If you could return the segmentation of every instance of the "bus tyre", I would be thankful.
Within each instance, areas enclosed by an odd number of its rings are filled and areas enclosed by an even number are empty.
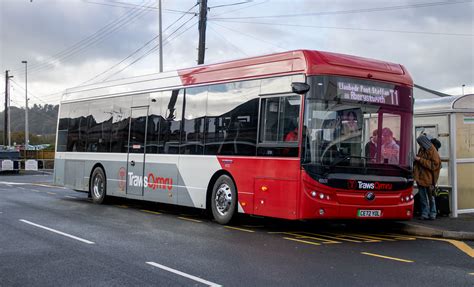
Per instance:
[[[106,195],[106,178],[103,169],[99,167],[98,167],[94,169],[94,170],[91,177],[90,188],[90,193],[93,203],[99,204],[103,203]]]
[[[211,208],[213,216],[216,221],[221,224],[226,224],[230,222],[233,218],[236,212],[237,198],[237,194],[235,185],[233,181],[229,176],[225,175],[221,175],[216,181],[213,188],[211,198]]]

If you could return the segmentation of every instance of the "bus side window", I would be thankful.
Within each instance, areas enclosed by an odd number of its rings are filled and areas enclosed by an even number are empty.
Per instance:
[[[162,153],[169,154],[179,154],[179,148],[181,141],[181,125],[183,109],[183,90],[174,90],[172,91],[167,91],[163,92],[162,110],[164,114],[165,121],[160,129],[159,144],[162,148]]]
[[[109,152],[110,146],[110,136],[112,120],[112,116],[110,104],[108,99],[103,99],[101,100],[95,100],[91,102],[90,107],[89,114],[90,112],[88,127],[87,152]]]
[[[291,96],[287,96],[263,98],[261,102],[259,146],[257,151],[260,156],[298,157],[299,122],[301,96]]]
[[[68,130],[70,118],[69,119],[70,109],[70,105],[72,104],[62,104],[60,108],[59,121],[58,129],[57,150],[59,152],[63,152],[67,151]]]
[[[202,87],[188,88],[185,93],[185,97],[184,118],[182,134],[182,143],[180,147],[180,154],[198,154],[202,155],[204,150],[204,123],[206,112],[208,86],[203,86]]]
[[[89,110],[89,102],[77,102],[71,104],[70,111],[70,118],[68,128],[68,138],[67,151],[80,152],[86,151],[87,135],[88,122]]]
[[[256,144],[258,121],[258,97],[260,86],[260,80],[254,80],[209,86],[206,114],[205,141],[204,155],[239,155],[254,156],[256,153]]]
[[[128,153],[128,142],[129,126],[131,107],[131,97],[129,96],[114,98],[112,112],[112,123],[110,141],[110,151],[117,153]]]

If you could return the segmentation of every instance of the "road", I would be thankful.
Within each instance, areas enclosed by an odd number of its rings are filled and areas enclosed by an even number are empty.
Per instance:
[[[199,210],[119,199],[113,199],[103,206],[91,203],[86,194],[50,185],[52,175],[0,176],[0,286],[131,286],[371,286],[474,286],[474,258],[449,242],[411,237],[390,232],[390,223],[322,222],[293,222],[244,216],[233,226],[223,226],[213,222]],[[472,242],[465,242],[473,248]]]

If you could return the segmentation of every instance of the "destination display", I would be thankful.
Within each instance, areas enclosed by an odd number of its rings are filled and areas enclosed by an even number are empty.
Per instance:
[[[361,101],[369,103],[373,103],[393,105],[399,105],[399,94],[398,90],[385,87],[351,82],[337,82],[337,93],[340,98],[350,100],[357,101]]]

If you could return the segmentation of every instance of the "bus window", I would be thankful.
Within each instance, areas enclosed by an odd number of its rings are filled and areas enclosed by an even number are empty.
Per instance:
[[[160,127],[164,124],[164,119],[162,111],[162,102],[163,98],[162,96],[163,92],[158,92],[150,94],[150,99],[148,115],[147,129],[146,150],[146,154],[154,154],[158,153],[159,147],[159,143]]]
[[[87,152],[109,152],[110,146],[110,136],[112,121],[112,114],[111,109],[112,107],[108,104],[110,100],[106,99],[101,100],[96,100],[91,102],[89,111],[90,115],[89,120],[88,129]]]
[[[117,153],[128,153],[128,141],[129,125],[131,105],[131,97],[129,96],[123,97],[115,98],[113,102],[112,112],[112,126],[110,144],[110,151]]]
[[[285,96],[281,97],[262,98],[261,105],[260,140],[260,142],[258,149],[258,155],[267,156],[283,156],[285,157],[298,155],[299,122],[300,104],[301,99],[300,96]]]
[[[256,144],[258,120],[258,97],[260,85],[260,80],[255,80],[210,86],[209,88],[206,118],[205,141],[205,149],[204,153],[210,155],[239,155],[254,156],[256,153]]]
[[[182,136],[183,140],[180,149],[180,154],[203,154],[204,146],[204,120],[206,113],[207,98],[208,86],[200,87],[186,89],[185,98],[185,109]]]
[[[77,102],[71,104],[70,109],[70,118],[68,130],[68,144],[67,151],[80,152],[84,152],[86,148],[87,136],[88,121],[89,111],[89,102]]]
[[[174,90],[172,91],[167,91],[163,92],[162,109],[164,116],[164,123],[160,128],[159,145],[163,148],[159,152],[167,154],[179,154],[179,146],[181,142],[181,127],[183,104],[183,90]]]
[[[58,129],[57,142],[57,151],[59,152],[63,152],[67,151],[68,130],[69,126],[69,121],[70,105],[72,104],[62,104],[60,108],[59,121]]]

